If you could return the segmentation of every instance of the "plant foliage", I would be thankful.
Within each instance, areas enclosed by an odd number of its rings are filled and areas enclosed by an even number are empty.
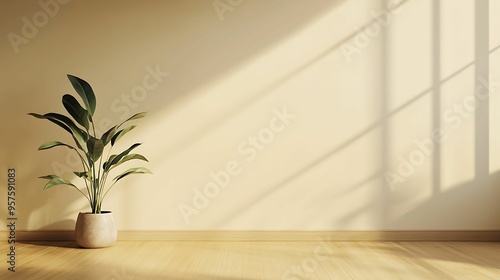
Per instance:
[[[69,94],[65,94],[62,99],[63,105],[70,117],[56,113],[48,113],[44,114],[28,113],[33,117],[50,121],[68,132],[74,141],[74,145],[67,144],[59,141],[50,141],[42,144],[37,150],[45,150],[57,147],[66,147],[76,152],[81,162],[83,170],[74,172],[75,175],[83,180],[85,184],[85,189],[80,188],[68,180],[55,175],[48,175],[39,177],[49,180],[44,189],[50,188],[57,185],[66,185],[74,188],[87,198],[93,213],[101,213],[102,202],[109,191],[117,182],[127,176],[134,174],[151,174],[149,170],[143,167],[130,168],[113,178],[111,183],[108,187],[106,184],[110,171],[122,164],[131,160],[149,161],[142,155],[130,152],[142,144],[136,143],[120,153],[110,154],[117,141],[137,126],[133,125],[121,128],[130,121],[146,117],[146,112],[137,113],[119,124],[112,127],[99,137],[96,133],[93,117],[96,109],[96,98],[91,86],[84,80],[75,76],[66,75],[83,102],[83,107],[75,97]]]

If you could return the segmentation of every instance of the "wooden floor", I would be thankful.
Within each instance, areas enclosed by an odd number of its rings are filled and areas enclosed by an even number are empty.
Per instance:
[[[500,243],[478,242],[275,242],[186,242],[122,241],[109,248],[101,249],[79,249],[71,242],[35,242],[16,244],[17,258],[16,273],[9,272],[6,265],[7,243],[0,244],[0,252],[2,256],[0,279],[25,279],[34,280],[51,279],[100,280],[209,279],[365,279],[373,280],[378,279],[500,279]]]

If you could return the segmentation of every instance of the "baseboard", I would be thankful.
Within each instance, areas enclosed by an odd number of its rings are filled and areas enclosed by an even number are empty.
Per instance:
[[[491,241],[500,241],[500,231],[496,230],[488,231],[119,231],[118,236],[118,241],[302,241],[306,242],[311,241],[394,241],[476,241],[482,242]],[[63,241],[74,240],[74,235],[73,231],[16,231],[16,239],[19,241]],[[8,232],[3,231],[0,234],[5,241],[8,237]]]

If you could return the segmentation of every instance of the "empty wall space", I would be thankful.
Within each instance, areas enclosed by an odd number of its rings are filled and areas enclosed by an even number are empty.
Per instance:
[[[152,170],[155,175],[131,176],[118,183],[102,206],[114,212],[120,231],[172,230],[305,230],[499,230],[500,222],[500,22],[494,11],[499,11],[500,0],[404,0],[400,1],[333,0],[251,0],[125,1],[32,0],[8,2],[0,12],[0,98],[1,110],[0,170],[3,187],[9,166],[17,169],[18,230],[72,230],[79,211],[89,211],[86,201],[77,191],[61,186],[45,190],[40,176],[53,173],[72,179],[79,166],[68,149],[36,150],[41,143],[51,140],[72,141],[68,135],[52,124],[29,117],[27,113],[65,112],[60,100],[64,93],[74,92],[65,74],[73,74],[90,82],[97,96],[97,128],[101,131],[137,112],[147,111],[149,116],[137,122],[138,127],[121,140],[120,149],[139,141],[144,144],[136,151],[150,159],[144,166]],[[6,215],[2,214],[0,226],[5,229]],[[0,208],[6,208],[6,200],[1,199]]]

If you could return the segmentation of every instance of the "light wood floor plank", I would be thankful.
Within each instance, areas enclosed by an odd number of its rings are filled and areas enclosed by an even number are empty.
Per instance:
[[[234,242],[233,244],[232,242],[230,248],[233,248],[232,255],[232,261],[230,273],[229,275],[237,279],[245,279],[243,275],[243,268],[245,252],[244,244],[241,243],[243,242]]]
[[[182,242],[164,241],[121,241],[108,248],[90,250],[78,248],[71,242],[33,242],[17,244],[17,273],[8,272],[4,261],[0,275],[0,279],[19,280],[56,280],[60,279],[99,280],[186,280],[190,279],[211,280],[311,279],[329,280],[338,279],[370,280],[413,279],[500,279],[500,243],[488,242],[315,242],[295,242],[291,241],[265,242],[248,241],[244,242],[186,241]],[[5,243],[0,245],[0,253],[5,256],[9,247]]]
[[[264,277],[264,279],[282,279],[283,275],[282,265],[281,258],[283,255],[279,252],[282,252],[283,248],[283,244],[278,242],[259,242],[261,248],[265,253],[261,259]]]

